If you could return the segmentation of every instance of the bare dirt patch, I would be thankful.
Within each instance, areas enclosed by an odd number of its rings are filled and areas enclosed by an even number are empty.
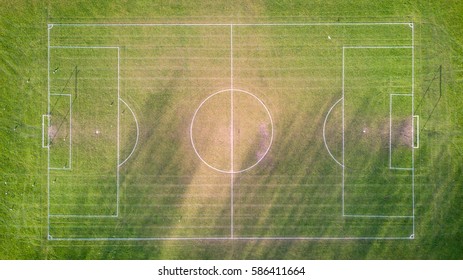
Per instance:
[[[48,138],[50,139],[54,139],[56,136],[58,132],[58,130],[56,126],[54,125],[48,127]]]
[[[400,145],[411,147],[413,142],[412,143],[413,136],[412,121],[411,117],[401,121],[399,128],[398,139],[395,141]]]

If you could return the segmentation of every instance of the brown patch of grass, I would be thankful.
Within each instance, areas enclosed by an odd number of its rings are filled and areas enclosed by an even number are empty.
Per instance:
[[[53,126],[48,127],[48,135],[49,139],[51,139],[55,138],[55,137],[57,134],[58,130],[56,126],[55,125],[51,125]]]

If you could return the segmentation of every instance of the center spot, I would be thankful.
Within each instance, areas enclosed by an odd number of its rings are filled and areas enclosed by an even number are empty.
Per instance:
[[[206,98],[197,108],[193,117],[190,128],[191,143],[195,152],[201,161],[209,167],[217,171],[225,173],[239,173],[251,169],[262,161],[270,149],[273,139],[273,123],[269,110],[257,96],[247,91],[235,89],[226,89],[215,93]]]

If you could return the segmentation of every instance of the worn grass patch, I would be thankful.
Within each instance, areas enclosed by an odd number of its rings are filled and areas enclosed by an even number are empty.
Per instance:
[[[108,3],[31,3],[13,1],[5,4],[0,16],[1,114],[0,258],[56,258],[101,259],[128,258],[325,258],[410,258],[461,258],[461,185],[461,93],[461,5],[444,1],[401,3],[330,1],[322,5],[307,1],[212,3],[207,2],[170,5],[142,1],[130,6]],[[51,148],[53,166],[77,168],[72,170],[48,170],[49,154],[42,146],[42,115],[48,114],[48,51],[47,23],[193,23],[414,22],[415,96],[413,114],[420,115],[420,149],[414,151],[415,170],[401,170],[403,176],[390,180],[388,166],[410,167],[410,118],[403,112],[412,105],[394,96],[392,123],[388,105],[390,97],[347,99],[335,106],[327,119],[326,114],[342,96],[342,46],[369,45],[409,45],[411,38],[398,26],[387,29],[354,26],[278,27],[251,26],[233,29],[233,87],[254,93],[267,107],[274,121],[273,144],[260,163],[246,172],[233,175],[217,172],[203,164],[192,149],[189,132],[192,117],[199,104],[212,93],[231,87],[229,26],[201,27],[134,28],[76,27],[53,29],[50,44],[79,46],[94,45],[120,47],[120,101],[114,98],[114,58],[106,53],[92,56],[102,61],[91,63],[89,53],[73,58],[72,51],[54,61],[51,71],[61,67],[54,75],[64,82],[69,76],[61,72],[71,60],[82,62],[80,92],[89,97],[75,102],[74,121],[66,116],[66,100],[50,119],[49,136],[62,140]],[[234,107],[229,100],[211,107],[199,118],[213,120],[199,130],[201,153],[220,168],[238,170],[250,165],[261,156],[271,131],[265,113],[245,95],[236,94]],[[346,74],[361,80],[349,79],[346,89],[360,97],[374,93],[407,93],[409,64],[400,63],[410,58],[408,54],[367,50],[348,50]],[[47,240],[50,232],[57,237],[82,238],[155,237],[210,237],[229,238],[231,234],[248,237],[343,237],[348,236],[403,237],[415,232],[414,241],[205,241],[67,241]],[[415,176],[414,223],[412,228],[409,218],[360,218],[354,216],[410,215],[410,176]],[[119,215],[105,218],[49,217],[49,209],[65,215]],[[345,124],[351,134],[340,134],[339,122],[344,118]],[[75,134],[71,143],[66,132],[72,124]],[[347,164],[344,168],[345,198],[343,206],[343,155]],[[111,124],[119,118],[119,134]],[[53,94],[62,87],[51,83]],[[342,149],[343,136],[349,151]],[[108,94],[97,94],[104,87]],[[361,111],[355,109],[366,100]]]

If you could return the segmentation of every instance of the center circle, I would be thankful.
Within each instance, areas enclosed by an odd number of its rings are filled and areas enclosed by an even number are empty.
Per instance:
[[[195,153],[204,164],[218,172],[227,173],[240,173],[248,170],[259,164],[265,157],[269,151],[273,141],[273,121],[269,110],[262,100],[255,95],[247,91],[239,89],[226,89],[214,93],[210,95],[200,103],[193,116],[190,127],[190,139]]]

